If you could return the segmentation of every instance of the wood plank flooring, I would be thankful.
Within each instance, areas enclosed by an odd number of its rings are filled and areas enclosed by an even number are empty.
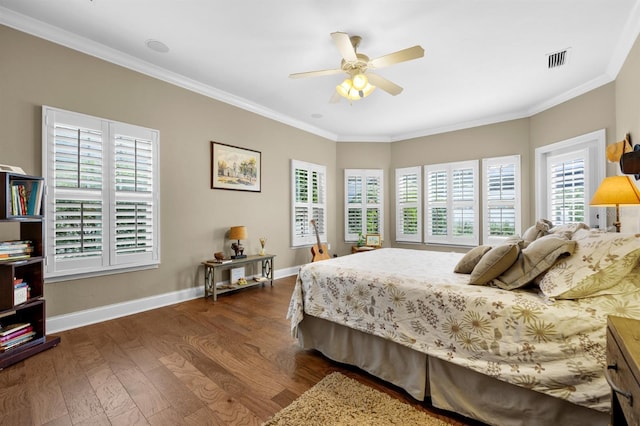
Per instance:
[[[458,426],[481,424],[450,413],[446,413],[414,400],[403,391],[357,369],[331,362],[316,351],[301,351],[292,337],[285,315],[296,277],[289,277],[275,281],[273,286],[255,287],[219,297],[218,301],[199,299],[60,333],[61,345],[0,371],[0,425],[258,425],[287,405],[328,374],[336,370]]]

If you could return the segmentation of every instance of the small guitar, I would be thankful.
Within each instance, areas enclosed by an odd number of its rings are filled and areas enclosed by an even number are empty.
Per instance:
[[[319,233],[316,224],[315,220],[311,219],[310,223],[314,226],[317,242],[315,246],[311,247],[312,257],[313,255],[312,262],[321,260],[330,259],[328,251],[325,245],[321,243]]]

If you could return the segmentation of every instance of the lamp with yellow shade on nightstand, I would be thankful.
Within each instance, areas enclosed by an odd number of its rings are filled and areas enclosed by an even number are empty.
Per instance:
[[[603,180],[590,201],[590,206],[607,207],[616,207],[616,218],[614,225],[616,228],[616,232],[620,232],[621,223],[620,220],[619,205],[636,205],[640,204],[640,192],[630,177],[626,176],[613,176],[607,177]]]

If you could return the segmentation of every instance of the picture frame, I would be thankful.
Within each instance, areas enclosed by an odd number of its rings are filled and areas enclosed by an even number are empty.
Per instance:
[[[211,141],[211,189],[217,189],[236,190],[254,192],[261,192],[261,152],[258,151]]]
[[[382,242],[380,234],[367,234],[366,236],[365,245],[371,247],[381,247],[381,242]]]

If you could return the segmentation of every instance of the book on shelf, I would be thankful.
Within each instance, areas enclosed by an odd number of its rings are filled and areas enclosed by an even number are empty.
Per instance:
[[[15,332],[5,336],[1,337],[0,338],[0,343],[2,343],[10,340],[33,331],[33,328],[30,324],[27,328],[23,328]]]
[[[17,323],[13,324],[7,325],[3,327],[0,327],[0,337],[3,337],[22,329],[29,327],[32,324],[28,323]]]
[[[222,260],[216,259],[214,259],[209,261],[211,263],[219,264],[223,264],[232,263],[232,259],[220,259]]]
[[[13,339],[0,343],[0,352],[4,352],[17,346],[24,344],[33,339],[36,334],[34,331],[32,331],[21,335]]]
[[[11,187],[12,214],[21,216],[30,215],[39,215],[41,209],[41,205],[43,189],[43,182],[39,180],[11,180]]]

